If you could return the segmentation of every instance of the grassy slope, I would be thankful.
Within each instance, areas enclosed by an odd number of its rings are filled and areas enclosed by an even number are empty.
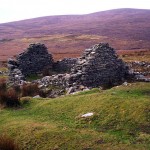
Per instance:
[[[111,149],[122,150],[120,149],[131,150],[133,149],[138,150],[148,150],[150,147],[149,143],[150,139],[150,83],[135,83],[131,85],[115,87],[109,90],[104,91],[100,91],[97,89],[90,91],[78,94],[78,95],[67,96],[55,99],[32,99],[30,103],[24,106],[24,108],[19,109],[15,110],[11,109],[0,109],[0,134],[7,134],[15,138],[21,146],[25,149],[29,149],[31,150],[36,149],[40,150],[59,149],[78,149],[76,150],[85,149]],[[95,115],[93,117],[86,119],[79,117],[83,114],[89,112],[94,112]]]

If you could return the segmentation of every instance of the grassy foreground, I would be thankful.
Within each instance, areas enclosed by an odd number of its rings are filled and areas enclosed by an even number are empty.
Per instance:
[[[133,83],[132,85],[115,87],[111,89],[103,91],[96,89],[89,91],[80,93],[76,95],[72,95],[54,99],[31,99],[29,103],[25,104],[22,108],[16,109],[0,109],[0,134],[8,135],[15,139],[22,149],[35,150],[105,150],[146,150],[150,149],[150,83]],[[94,116],[87,118],[82,118],[81,115],[89,112],[93,112]]]

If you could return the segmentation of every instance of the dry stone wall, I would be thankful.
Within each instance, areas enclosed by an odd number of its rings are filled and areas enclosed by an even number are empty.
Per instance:
[[[13,59],[9,59],[7,65],[9,72],[8,70],[9,79],[9,83],[11,83],[11,82],[16,84],[17,82],[17,84],[21,82],[19,81],[25,80],[25,76],[22,74],[21,70],[18,69],[19,65],[17,61]]]
[[[71,70],[75,65],[77,61],[77,58],[65,58],[63,59],[58,61],[54,63],[53,67],[54,71],[62,73],[70,72]]]

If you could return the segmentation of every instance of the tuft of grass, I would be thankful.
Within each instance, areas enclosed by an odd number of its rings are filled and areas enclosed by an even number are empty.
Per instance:
[[[82,91],[76,94],[77,95],[85,95],[97,93],[101,92],[101,90],[97,88],[93,88],[93,89],[86,91]]]
[[[6,76],[2,75],[1,77],[0,75],[0,79],[4,79],[7,80],[8,78],[8,76]]]
[[[26,105],[30,103],[31,99],[31,97],[23,97],[20,99],[20,103],[23,105]]]
[[[21,90],[22,97],[29,96],[34,96],[38,94],[39,92],[38,84],[34,83],[26,83],[28,84],[23,84]]]
[[[8,68],[6,67],[0,67],[0,71],[8,71]]]
[[[20,150],[19,147],[12,138],[5,136],[0,136],[0,150]]]
[[[18,107],[20,104],[20,100],[18,95],[14,89],[12,88],[10,88],[5,91],[0,91],[0,104],[5,106],[8,107]]]
[[[4,78],[0,78],[0,90],[1,92],[6,91],[7,86],[6,85],[6,79]]]
[[[20,100],[17,92],[17,88],[13,87],[15,88],[7,88],[6,81],[5,79],[0,79],[0,104],[7,107],[16,107],[20,105],[20,101],[18,100]]]
[[[7,80],[8,79],[8,75],[6,75],[0,74],[0,80],[3,79]],[[5,67],[0,67],[0,71],[5,72],[9,70]]]
[[[27,82],[28,81],[31,81],[36,80],[40,78],[41,77],[36,74],[32,74],[32,75],[26,77]]]

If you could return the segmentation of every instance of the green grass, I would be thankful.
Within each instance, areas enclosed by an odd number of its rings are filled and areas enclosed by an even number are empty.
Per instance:
[[[51,150],[57,149],[66,150],[82,150],[86,149],[91,150],[139,150],[146,150],[150,149],[150,83],[135,83],[130,85],[115,87],[111,89],[103,91],[96,89],[89,91],[79,93],[79,94],[62,97],[54,99],[32,99],[21,108],[15,109],[0,109],[0,134],[6,134],[14,138],[20,145],[23,149],[38,150]],[[88,112],[94,112],[94,116],[87,118],[81,118],[81,115]]]
[[[0,71],[7,71],[9,70],[5,67],[0,67]]]
[[[36,80],[42,78],[38,76],[39,75],[33,74],[27,77],[26,78],[27,81],[31,81]]]
[[[6,76],[2,75],[1,77],[0,75],[0,79],[3,78],[4,79],[8,79],[8,76]]]
[[[7,71],[9,70],[5,67],[0,67],[0,71]],[[6,75],[0,75],[0,78],[3,78],[8,79],[8,76]]]

